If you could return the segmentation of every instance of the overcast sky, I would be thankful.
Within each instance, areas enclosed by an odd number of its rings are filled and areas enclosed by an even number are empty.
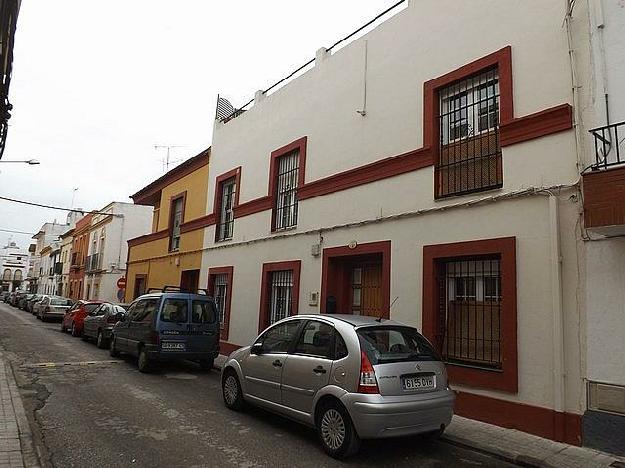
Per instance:
[[[174,160],[185,160],[210,145],[216,98],[218,92],[238,107],[248,101],[257,89],[265,88],[314,56],[316,49],[330,45],[396,2],[393,0],[265,0],[230,0],[226,1],[196,0],[23,0],[18,20],[10,98],[14,106],[3,160],[36,158],[42,162],[39,166],[0,163],[0,195],[69,208],[74,188],[78,188],[73,206],[91,210],[101,208],[112,201],[132,201],[127,197],[162,174],[165,150],[155,150],[154,145],[180,145],[170,151]],[[46,221],[64,221],[67,213],[19,205],[0,200],[0,229],[34,232]],[[30,235],[12,234],[14,240],[25,248],[30,242]],[[0,242],[3,246],[11,234],[0,231]]]

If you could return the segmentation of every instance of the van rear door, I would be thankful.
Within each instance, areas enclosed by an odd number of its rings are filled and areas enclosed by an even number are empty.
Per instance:
[[[215,350],[219,342],[220,324],[219,325],[218,315],[214,301],[210,297],[195,296],[190,301],[191,310],[190,319],[190,330],[188,343],[192,352],[209,352]]]
[[[190,304],[187,297],[169,297],[164,300],[158,319],[157,326],[157,331],[160,335],[160,347],[162,352],[171,353],[184,352],[189,351],[189,322],[190,318],[189,309]]]

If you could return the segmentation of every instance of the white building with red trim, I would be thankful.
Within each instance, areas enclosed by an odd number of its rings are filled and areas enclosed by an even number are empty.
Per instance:
[[[249,344],[264,327],[289,314],[337,312],[387,316],[419,328],[438,347],[445,359],[457,400],[457,414],[575,444],[582,444],[582,417],[587,411],[587,359],[583,265],[581,168],[593,164],[588,135],[579,117],[590,79],[590,22],[596,2],[578,2],[574,7],[560,0],[529,0],[520,8],[515,2],[458,2],[451,0],[411,0],[406,7],[371,31],[338,50],[319,49],[313,67],[272,93],[257,92],[252,108],[215,124],[208,195],[201,282],[209,286],[223,311],[222,349]],[[625,385],[619,376],[614,383]]]

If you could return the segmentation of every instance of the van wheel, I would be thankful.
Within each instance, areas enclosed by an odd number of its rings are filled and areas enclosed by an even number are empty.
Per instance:
[[[106,344],[107,344],[102,332],[103,331],[98,331],[97,340],[97,342],[96,343],[98,348],[102,349],[106,348]]]
[[[110,356],[113,357],[118,357],[120,353],[119,352],[116,347],[116,339],[114,335],[113,336],[111,340],[109,351]]]
[[[214,359],[208,359],[204,360],[200,360],[199,364],[200,364],[201,369],[205,371],[210,371],[213,369],[214,363]]]
[[[145,348],[141,348],[139,352],[138,361],[138,368],[140,372],[144,373],[148,373],[151,369],[151,364],[148,358],[147,352],[146,352]]]
[[[356,453],[360,446],[360,439],[357,434],[348,413],[342,405],[337,402],[330,401],[324,404],[318,413],[317,422],[317,430],[319,438],[325,452],[332,457],[336,459],[344,459]]]
[[[227,408],[236,411],[243,409],[244,403],[241,385],[237,376],[234,370],[229,369],[225,371],[222,381],[222,394],[224,402]]]

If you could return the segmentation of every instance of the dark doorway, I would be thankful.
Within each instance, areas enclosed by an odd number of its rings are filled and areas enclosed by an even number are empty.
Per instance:
[[[197,292],[197,290],[199,285],[199,281],[200,269],[194,270],[188,270],[182,271],[181,276],[180,286],[181,290],[193,292]]]
[[[138,274],[135,278],[134,291],[133,300],[142,295],[145,294],[146,290],[146,277],[143,275],[139,276]]]

